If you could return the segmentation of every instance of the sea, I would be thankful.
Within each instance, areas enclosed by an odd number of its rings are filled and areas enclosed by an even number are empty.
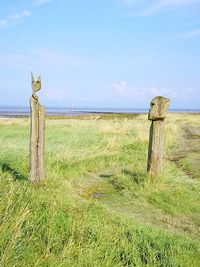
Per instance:
[[[47,116],[77,116],[82,115],[103,114],[143,114],[148,112],[148,109],[132,108],[90,108],[86,107],[74,108],[73,109],[68,107],[48,107],[47,106],[46,111]],[[26,117],[30,116],[30,108],[28,107],[12,107],[6,106],[8,107],[0,107],[0,117]],[[200,113],[200,109],[172,109],[168,111],[170,112],[191,113]]]

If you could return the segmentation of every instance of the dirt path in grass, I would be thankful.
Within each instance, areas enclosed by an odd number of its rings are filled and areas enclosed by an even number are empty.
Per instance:
[[[200,240],[199,229],[195,220],[195,214],[193,217],[183,213],[177,214],[176,215],[165,212],[163,209],[152,204],[148,200],[148,194],[140,197],[134,196],[134,191],[131,192],[124,190],[123,185],[123,175],[128,175],[128,179],[132,179],[132,187],[136,186],[135,192],[137,195],[137,190],[140,190],[140,185],[137,180],[139,178],[126,170],[126,169],[131,170],[132,165],[128,166],[125,166],[110,170],[105,170],[101,172],[92,174],[79,188],[76,187],[76,191],[78,190],[78,194],[85,199],[90,200],[99,201],[110,213],[114,213],[129,219],[133,219],[133,221],[139,224],[141,223],[146,225],[155,226],[176,234],[183,234],[199,241]],[[187,125],[181,129],[181,137],[178,139],[177,148],[170,156],[170,160],[174,162],[192,179],[200,179],[200,127]],[[118,175],[120,177],[119,182],[117,179]],[[125,184],[125,188],[129,185]],[[139,174],[140,177],[143,174]]]
[[[182,128],[182,136],[178,142],[178,148],[173,154],[173,155],[170,159],[173,161],[186,172],[186,174],[190,176],[192,178],[200,179],[200,127],[187,125]]]

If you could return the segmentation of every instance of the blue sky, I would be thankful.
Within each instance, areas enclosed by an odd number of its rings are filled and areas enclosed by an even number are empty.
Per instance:
[[[147,108],[152,97],[162,95],[171,98],[171,108],[200,108],[200,0],[70,0],[18,0],[6,1],[0,0],[0,88],[1,92],[0,105],[28,106],[31,93],[31,84],[30,71],[34,72],[35,76],[42,75],[42,89],[39,94],[42,103],[48,106],[65,106],[108,107]]]

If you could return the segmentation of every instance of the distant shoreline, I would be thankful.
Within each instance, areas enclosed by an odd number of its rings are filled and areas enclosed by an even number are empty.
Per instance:
[[[111,115],[118,114],[144,114],[148,113],[148,109],[136,108],[98,108],[92,107],[94,108],[82,107],[78,108],[52,107],[48,107],[47,106],[46,111],[47,116],[64,116],[68,117],[88,115],[106,115],[113,114]],[[29,117],[30,115],[30,108],[28,107],[14,107],[10,106],[1,107],[0,105],[0,117]],[[200,113],[200,109],[170,109],[169,112],[180,113]]]
[[[148,110],[138,111],[140,110],[131,111],[127,112],[123,111],[98,111],[74,111],[60,112],[58,111],[52,112],[47,109],[46,114],[46,116],[51,117],[75,117],[79,116],[104,115],[134,115],[147,114],[148,112]],[[0,118],[26,118],[30,117],[30,112],[18,112],[12,111],[14,112],[6,111],[1,111],[0,109]],[[169,110],[169,113],[174,113],[196,114],[200,114],[200,110]]]

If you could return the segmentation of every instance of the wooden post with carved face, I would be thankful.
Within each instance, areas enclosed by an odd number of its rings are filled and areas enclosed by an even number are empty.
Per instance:
[[[149,120],[152,121],[150,129],[149,141],[148,158],[147,169],[148,173],[152,176],[156,176],[159,175],[162,169],[163,165],[164,144],[165,132],[164,121],[166,117],[166,113],[170,103],[169,99],[161,96],[157,96],[151,101],[150,106],[148,117]]]
[[[42,182],[45,178],[45,170],[44,155],[45,133],[45,109],[39,102],[38,96],[36,96],[36,92],[40,90],[41,88],[41,77],[39,77],[37,81],[34,80],[34,76],[31,72],[32,78],[32,95],[30,99],[31,120],[30,139],[30,159],[29,166],[30,170],[29,179],[32,183],[37,183]]]

